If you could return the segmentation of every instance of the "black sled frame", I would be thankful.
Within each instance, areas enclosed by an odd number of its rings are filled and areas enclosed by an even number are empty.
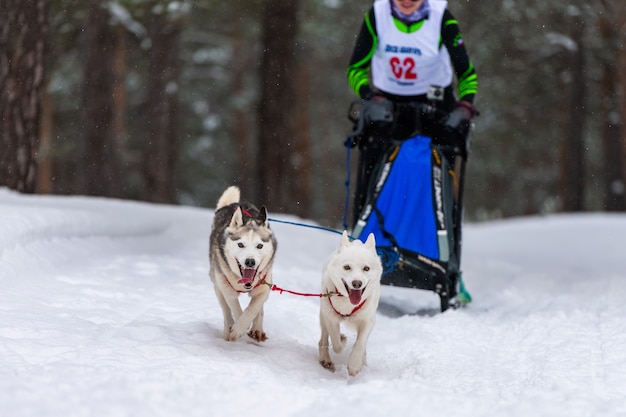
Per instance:
[[[390,147],[379,160],[371,176],[366,204],[359,214],[359,220],[367,218],[371,210],[377,217],[382,232],[391,243],[393,247],[376,247],[384,267],[382,281],[383,285],[434,291],[439,296],[441,312],[458,305],[456,299],[459,284],[462,238],[463,203],[465,176],[472,127],[468,125],[465,137],[454,140],[448,140],[444,143],[435,143],[431,146],[441,155],[442,172],[452,171],[452,175],[445,175],[442,182],[444,195],[443,202],[443,211],[450,229],[446,235],[450,252],[446,261],[435,259],[401,248],[392,234],[385,229],[383,215],[374,207],[380,191],[375,188],[381,171],[393,153],[404,141],[392,141]],[[346,146],[351,147],[357,146],[370,120],[360,111],[366,102],[357,99],[350,107],[348,117],[354,124],[354,128],[346,141]],[[410,103],[414,107],[417,120],[440,120],[446,115],[433,105],[422,103]],[[388,113],[381,107],[373,112],[374,116],[389,123],[393,118],[392,113]],[[353,235],[358,236],[358,222],[356,218],[353,225]],[[453,138],[459,133],[451,132],[449,138]],[[421,133],[417,129],[415,134]]]

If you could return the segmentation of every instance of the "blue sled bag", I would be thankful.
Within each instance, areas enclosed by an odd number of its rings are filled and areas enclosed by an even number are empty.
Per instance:
[[[375,234],[378,254],[383,262],[382,284],[436,291],[442,297],[447,296],[449,277],[458,273],[458,258],[455,250],[453,218],[455,183],[455,176],[447,159],[437,146],[432,145],[430,137],[418,135],[401,142],[390,150],[381,161],[369,187],[367,201],[352,234],[364,242],[370,232]]]

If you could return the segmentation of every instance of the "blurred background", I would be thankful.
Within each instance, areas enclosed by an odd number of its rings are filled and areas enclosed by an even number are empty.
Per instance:
[[[0,185],[28,193],[79,194],[213,208],[225,186],[239,184],[245,199],[268,206],[270,213],[291,213],[335,228],[341,224],[344,210],[347,153],[343,143],[352,127],[346,116],[354,95],[345,81],[347,63],[370,0],[250,0],[246,1],[90,0],[0,0]],[[626,135],[623,124],[626,113],[626,5],[625,1],[540,0],[450,0],[448,6],[457,19],[480,81],[476,104],[481,114],[476,120],[466,182],[465,219],[471,221],[557,212],[626,210]]]

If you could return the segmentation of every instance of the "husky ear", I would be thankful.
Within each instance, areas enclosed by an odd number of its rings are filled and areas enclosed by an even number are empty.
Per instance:
[[[351,242],[349,238],[348,234],[346,230],[344,230],[342,235],[341,242],[341,246],[348,246],[350,243]]]
[[[235,227],[235,228],[243,226],[243,221],[242,212],[240,207],[237,207],[235,210],[230,223],[229,227]]]
[[[373,233],[370,233],[365,243],[365,246],[369,249],[375,249],[376,246],[375,237]]]
[[[266,227],[269,226],[268,221],[268,215],[267,210],[265,206],[261,206],[259,213],[256,218],[257,222]]]

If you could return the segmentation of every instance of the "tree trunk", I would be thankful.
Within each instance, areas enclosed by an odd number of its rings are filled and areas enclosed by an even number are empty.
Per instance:
[[[40,121],[40,140],[38,156],[37,189],[39,194],[51,194],[53,191],[53,162],[51,152],[53,145],[53,133],[54,129],[53,112],[53,103],[48,93],[44,92],[42,99],[42,107]]]
[[[178,55],[181,30],[179,22],[169,20],[167,15],[154,13],[149,16],[148,33],[152,42],[149,54],[149,61],[147,77],[147,90],[146,103],[148,107],[146,125],[147,137],[144,144],[145,148],[143,154],[143,170],[145,185],[145,200],[162,203],[176,203],[175,172],[178,153],[179,94],[178,90],[179,80],[179,59]]]
[[[235,161],[235,168],[237,175],[234,181],[241,187],[243,195],[247,196],[251,195],[255,185],[251,174],[256,168],[254,154],[254,150],[251,149],[250,120],[249,108],[241,103],[241,98],[235,106],[233,113],[234,115],[234,121],[232,124],[232,134],[235,145],[236,160]],[[232,36],[233,40],[233,58],[234,62],[232,71],[233,85],[233,97],[245,97],[245,76],[248,71],[248,67],[245,62],[246,60],[246,49],[248,45],[244,35],[244,27],[246,23],[240,20],[233,23],[234,29]]]
[[[119,158],[120,174],[123,177],[127,171],[125,168],[126,163],[125,159],[129,152],[128,145],[128,129],[126,120],[128,108],[127,101],[126,78],[128,74],[126,30],[122,25],[118,25],[114,30],[116,40],[112,67],[114,79],[113,90],[113,127],[112,131]]]
[[[48,29],[48,16],[49,2],[45,0],[30,1],[16,0],[2,0],[0,7],[0,92],[0,168],[0,184],[21,192],[32,193],[36,192],[37,172],[37,164],[36,157],[38,149],[42,93],[44,82],[45,37]]]
[[[615,49],[619,55],[619,65],[617,85],[621,90],[620,100],[617,109],[621,109],[620,126],[620,131],[615,145],[620,159],[621,174],[612,188],[612,192],[616,195],[616,204],[609,209],[613,210],[626,211],[626,163],[623,161],[626,156],[626,128],[625,126],[626,116],[626,35],[623,29],[626,24],[626,6],[622,1],[617,7],[617,31],[615,39],[618,45]]]
[[[297,171],[293,169],[296,151],[295,116],[295,80],[296,66],[294,54],[295,41],[297,33],[297,9],[298,1],[266,0],[263,6],[262,19],[262,56],[260,69],[261,93],[259,108],[259,158],[261,162],[257,168],[257,181],[258,201],[268,206],[272,212],[295,212],[298,203],[290,194],[297,176]]]
[[[311,159],[312,157],[310,133],[310,124],[308,106],[310,91],[309,89],[311,76],[309,71],[310,63],[306,57],[302,57],[298,60],[297,71],[298,78],[296,91],[297,101],[295,108],[296,113],[295,118],[295,132],[294,139],[296,143],[295,153],[292,157],[292,164],[290,165],[293,170],[292,177],[294,180],[292,183],[291,194],[293,197],[293,203],[291,212],[303,218],[309,218],[311,214],[311,205],[312,183],[311,175],[312,169]]]
[[[583,210],[585,169],[584,160],[584,140],[585,108],[586,93],[585,88],[585,52],[583,36],[585,27],[584,16],[573,16],[572,32],[571,36],[578,48],[569,55],[569,71],[571,75],[571,79],[567,86],[569,93],[565,95],[566,127],[564,131],[565,139],[562,144],[561,153],[561,199],[564,211],[574,212]]]
[[[599,31],[603,46],[602,50],[609,52],[602,55],[601,62],[600,95],[602,99],[602,116],[601,121],[602,125],[603,149],[604,160],[602,164],[605,168],[604,189],[604,208],[609,211],[621,211],[626,210],[626,196],[624,188],[626,176],[624,169],[624,146],[626,142],[624,138],[623,120],[620,116],[624,100],[620,98],[619,92],[620,80],[623,86],[626,79],[624,72],[626,68],[626,50],[620,47],[620,30],[614,16],[602,13],[599,17]],[[619,56],[615,59],[616,50]],[[625,111],[622,117],[626,115]]]
[[[83,192],[89,195],[112,197],[119,196],[120,185],[118,144],[115,135],[114,91],[116,79],[114,71],[115,54],[117,41],[113,28],[109,25],[110,16],[109,12],[101,6],[101,2],[97,0],[91,0],[85,29],[86,39],[85,48],[84,85],[83,89],[85,118],[84,125],[84,182],[82,186]]]

